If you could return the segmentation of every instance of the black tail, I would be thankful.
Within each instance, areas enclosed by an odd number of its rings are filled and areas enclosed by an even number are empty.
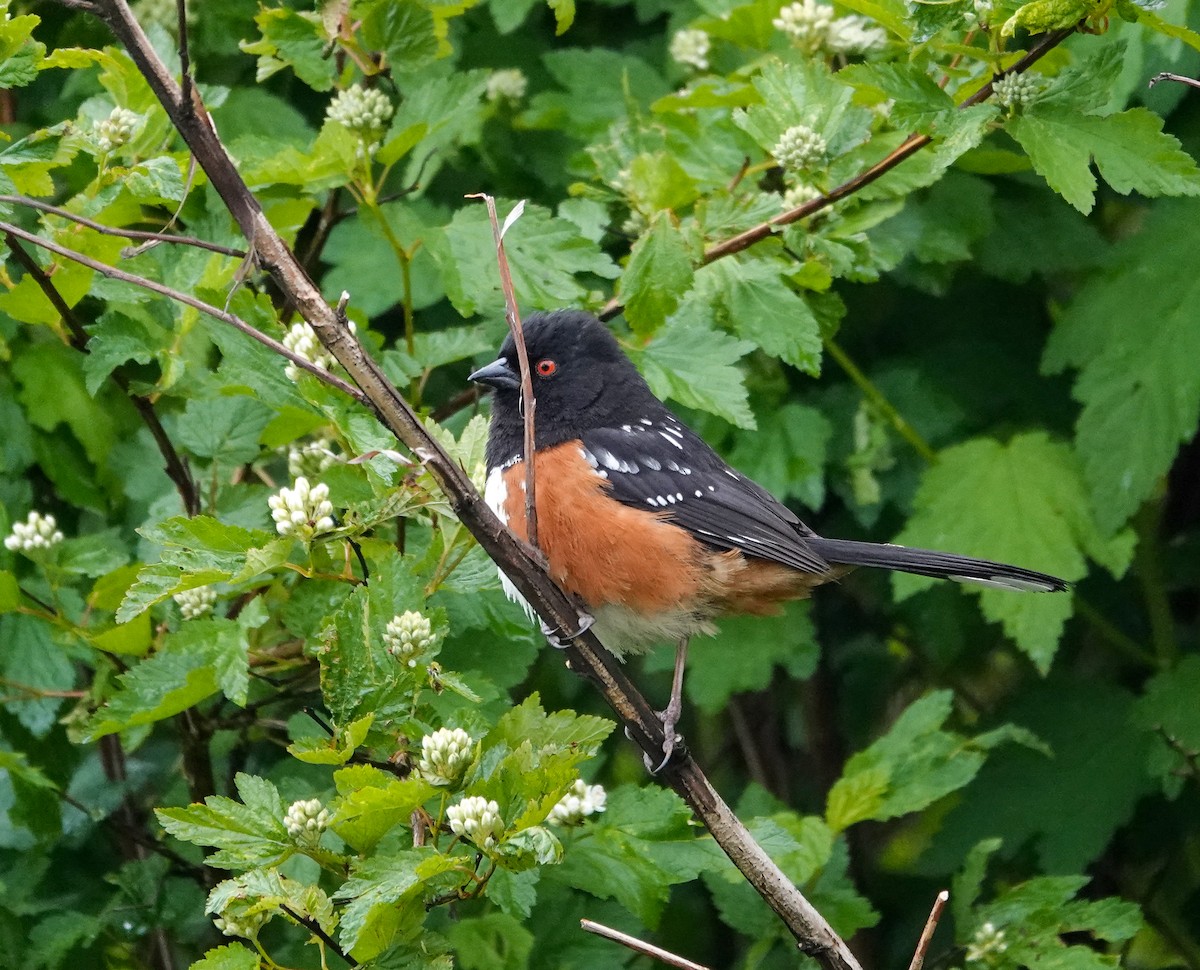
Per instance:
[[[805,543],[828,563],[837,564],[876,567],[953,580],[1022,591],[1061,591],[1068,589],[1067,582],[1046,574],[1005,564],[953,554],[893,545],[805,536]]]

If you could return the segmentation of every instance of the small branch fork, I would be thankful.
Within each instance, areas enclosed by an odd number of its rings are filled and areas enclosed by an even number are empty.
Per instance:
[[[191,86],[192,98],[186,96],[152,47],[125,0],[57,0],[62,5],[99,15],[126,49],[240,227],[259,263],[361,390],[339,383],[354,399],[363,402],[432,473],[457,516],[548,625],[564,631],[577,628],[577,609],[532,557],[527,547],[497,519],[471,484],[466,472],[444,451],[330,307],[266,217],[220,141],[213,122]],[[781,918],[803,951],[827,970],[862,970],[848,947],[749,834],[687,751],[679,752],[660,774],[684,799],[744,877]],[[663,751],[662,723],[593,634],[584,631],[563,649],[572,667],[592,680],[627,728],[628,735],[652,758]],[[0,230],[110,275],[185,303],[238,328],[297,363],[280,344],[256,332],[237,317],[158,284],[117,270],[1,222]],[[1021,70],[1071,33],[1063,30],[1049,37],[1011,70]],[[917,137],[883,162],[889,168],[928,142]],[[772,223],[757,238],[724,244],[726,251],[706,254],[709,261],[747,246],[771,232]],[[856,185],[877,178],[885,169],[864,173]],[[807,214],[802,208],[789,213],[793,221]],[[974,97],[980,101],[990,93],[990,85]],[[338,380],[320,371],[317,376],[331,383]]]

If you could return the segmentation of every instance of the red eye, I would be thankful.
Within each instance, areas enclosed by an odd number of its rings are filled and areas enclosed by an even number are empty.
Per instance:
[[[538,374],[543,377],[549,377],[555,374],[557,369],[557,365],[555,361],[547,358],[539,361],[536,365],[536,369]]]

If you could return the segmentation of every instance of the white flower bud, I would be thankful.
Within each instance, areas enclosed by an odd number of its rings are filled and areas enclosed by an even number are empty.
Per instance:
[[[292,445],[288,450],[288,472],[294,478],[304,477],[315,478],[329,467],[337,460],[332,448],[332,439],[322,437],[312,442]]]
[[[507,101],[512,103],[519,102],[524,96],[527,90],[528,82],[526,75],[518,68],[496,70],[488,77],[485,88],[485,96],[489,102]]]
[[[330,812],[323,806],[319,799],[310,799],[295,801],[288,809],[284,819],[284,825],[289,835],[297,842],[311,846],[317,844],[322,833],[328,826],[331,816]]]
[[[782,196],[782,207],[785,211],[789,211],[809,202],[822,197],[823,193],[817,187],[804,183],[799,183],[785,190]]]
[[[366,141],[373,141],[382,137],[394,112],[394,108],[387,96],[381,91],[356,85],[337,94],[327,108],[326,118],[360,135]]]
[[[18,551],[28,553],[38,550],[48,549],[64,540],[64,535],[58,528],[54,516],[41,514],[32,510],[24,523],[13,523],[11,534],[4,539],[4,546],[11,551]]]
[[[601,785],[588,785],[583,779],[578,779],[551,811],[548,820],[552,825],[569,826],[579,826],[588,816],[605,811],[607,794]]]
[[[219,597],[216,589],[211,584],[182,591],[173,595],[174,601],[179,605],[182,618],[186,620],[204,617],[211,612]]]
[[[461,803],[447,808],[447,816],[452,832],[472,842],[480,848],[490,848],[503,836],[505,829],[504,821],[500,816],[498,802],[478,796],[470,796],[462,799]]]
[[[992,964],[996,962],[995,957],[1007,950],[1008,945],[1006,940],[1004,931],[996,928],[991,922],[986,922],[976,931],[972,942],[966,947],[965,962],[970,963],[983,963]]]
[[[256,938],[263,925],[270,919],[270,913],[266,911],[235,914],[228,910],[214,918],[214,925],[225,935],[231,937],[240,937],[252,940]]]
[[[321,483],[311,486],[307,478],[299,477],[294,481],[292,489],[285,487],[267,500],[279,535],[294,535],[306,542],[334,529],[333,507],[328,498],[329,492],[327,484]]]
[[[815,54],[824,47],[834,15],[833,7],[815,0],[800,0],[782,8],[776,18],[772,20],[772,25],[789,36],[795,46],[808,53]]]
[[[422,776],[434,786],[454,786],[460,782],[475,753],[475,743],[469,734],[459,728],[449,729],[443,728],[422,738],[422,754],[417,766]]]
[[[103,153],[108,153],[130,141],[136,130],[144,120],[141,115],[127,108],[115,107],[107,118],[94,124],[94,136],[96,147]]]
[[[423,614],[417,611],[408,611],[393,617],[387,625],[384,635],[384,640],[387,650],[402,663],[411,668],[416,667],[421,656],[430,650],[436,639],[433,632],[431,621]]]
[[[858,15],[851,15],[835,19],[828,27],[824,46],[830,53],[863,54],[884,48],[887,42],[887,34],[883,29],[875,26],[866,18]]]
[[[710,65],[708,57],[711,47],[710,38],[705,31],[697,29],[678,30],[673,36],[669,46],[669,54],[674,61],[682,65],[692,67],[699,71],[707,71]]]
[[[821,165],[826,159],[827,143],[821,135],[806,125],[798,124],[787,129],[781,136],[772,153],[781,166],[787,169],[805,170]]]

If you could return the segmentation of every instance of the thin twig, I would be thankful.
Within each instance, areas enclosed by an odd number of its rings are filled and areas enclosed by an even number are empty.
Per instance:
[[[5,203],[18,205],[61,217],[103,234],[122,238],[185,245],[236,258],[244,258],[246,254],[241,250],[217,244],[195,237],[159,232],[126,229],[107,226],[62,208],[26,196],[0,194],[0,203]]]
[[[189,42],[187,23],[186,0],[176,0],[177,25],[179,38],[177,48],[180,61],[180,74],[182,95],[185,101],[191,101],[193,81],[191,76]]]
[[[303,916],[292,909],[284,903],[281,908],[285,913],[322,941],[329,949],[343,960],[351,967],[356,967],[360,964],[340,947],[338,943],[314,919]]]
[[[6,222],[0,221],[0,231],[85,266],[105,276],[138,286],[194,308],[235,328],[341,392],[364,404],[368,401],[362,392],[345,381],[293,352],[281,343],[262,333],[238,317],[187,294],[146,278],[123,271],[51,241],[44,239]]]
[[[501,284],[506,306],[506,319],[516,347],[521,378],[521,398],[524,423],[523,449],[525,482],[525,511],[528,541],[535,549],[539,548],[536,515],[535,466],[535,423],[536,401],[532,386],[532,378],[524,336],[509,265],[503,242],[504,229],[499,224],[494,199],[491,195],[480,193],[467,196],[470,198],[481,198],[487,207],[496,249]],[[521,202],[506,219],[505,229],[518,217],[525,203]]]
[[[842,199],[851,196],[878,179],[931,143],[932,136],[914,134],[872,167],[834,188],[828,193],[785,212],[723,241],[706,250],[700,260],[702,266],[741,251],[774,234],[777,229],[808,217]],[[1070,36],[1076,32],[1077,25],[1049,33],[1023,57],[1007,70],[996,76],[958,106],[963,109],[979,104],[991,96],[995,82],[1006,76],[1022,73]],[[610,319],[622,311],[624,305],[614,297],[600,312],[601,319]]]
[[[934,933],[939,922],[950,895],[948,891],[942,890],[935,899],[932,909],[919,939],[909,966],[909,970],[921,970]]]
[[[1196,88],[1200,88],[1200,80],[1168,72],[1162,72],[1150,79],[1147,86],[1153,88],[1157,83],[1164,81],[1169,81],[1181,83]]]
[[[583,917],[580,921],[581,929],[622,944],[632,950],[658,960],[667,965],[685,970],[709,970],[705,966],[692,961],[652,944],[646,942],[623,932]]]

